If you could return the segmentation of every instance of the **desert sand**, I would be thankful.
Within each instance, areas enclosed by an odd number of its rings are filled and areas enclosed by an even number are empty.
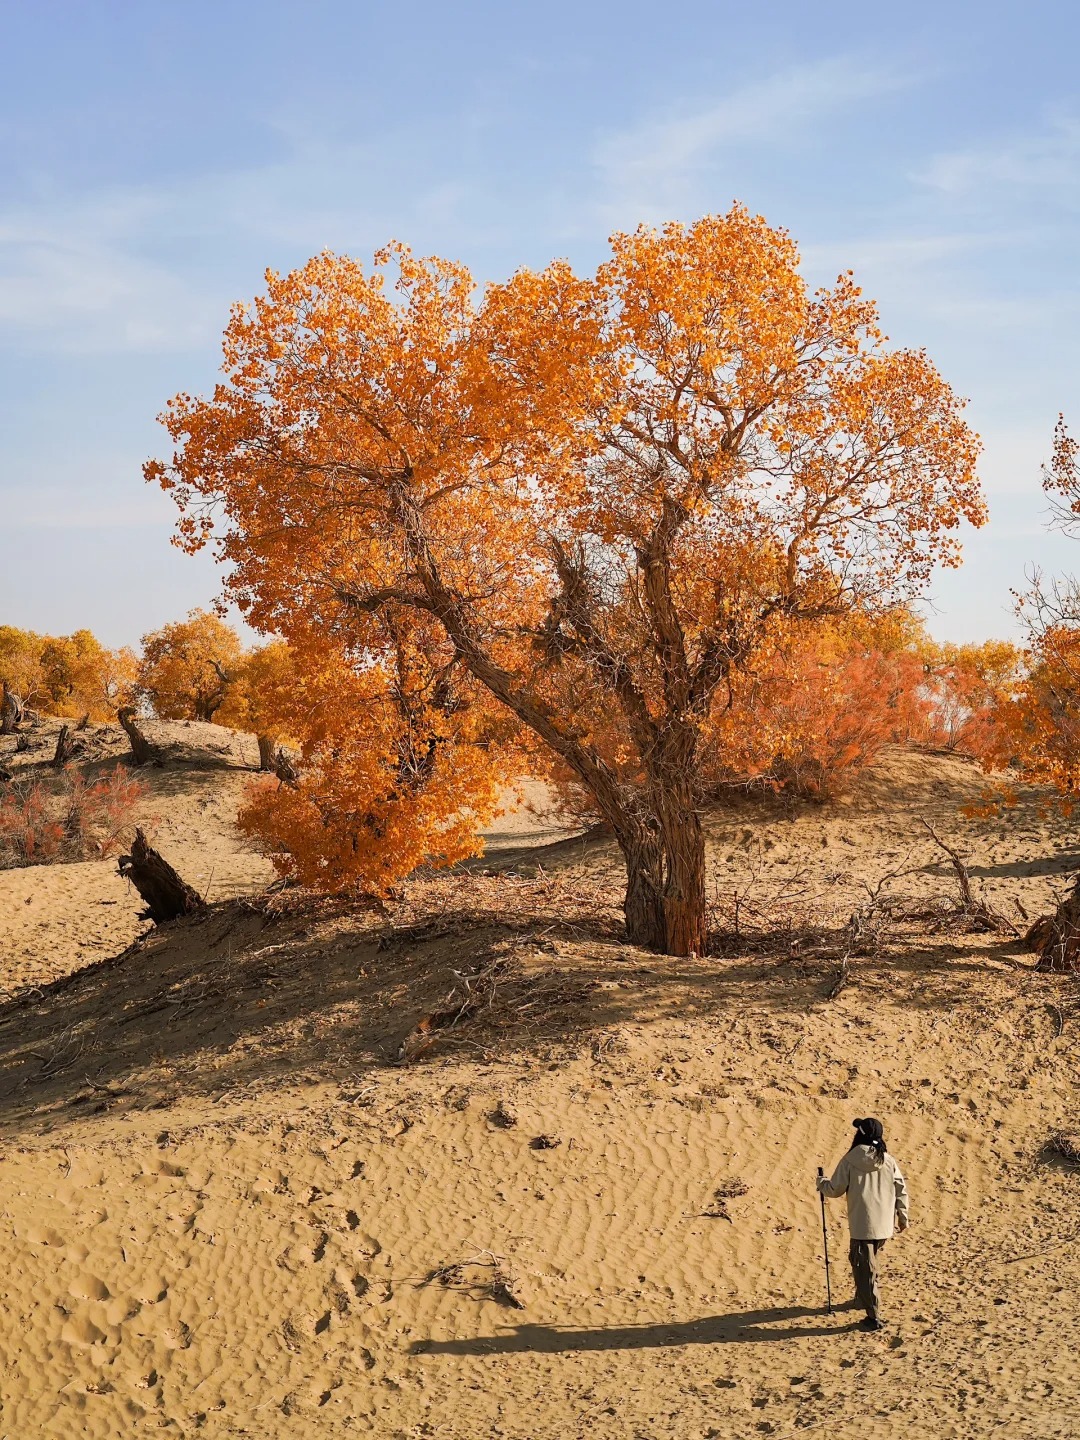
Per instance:
[[[1074,979],[1037,975],[1018,935],[1078,864],[1074,828],[1030,793],[998,819],[964,819],[984,780],[969,762],[896,750],[884,755],[847,803],[793,807],[742,800],[710,815],[711,885],[729,927],[738,895],[740,931],[714,959],[674,961],[629,948],[618,937],[618,857],[603,837],[565,835],[553,819],[526,808],[500,822],[485,859],[464,875],[416,880],[384,915],[265,891],[272,872],[231,827],[255,743],[209,726],[161,728],[167,763],[146,775],[153,841],[212,902],[207,917],[152,930],[111,860],[0,872],[0,1352],[0,1437],[238,1436],[688,1440],[754,1436],[1075,1437],[1080,1431],[1080,1172],[1048,1147],[1054,1133],[1079,1126],[1080,994]],[[834,1165],[863,1114],[878,1114],[912,1188],[913,1227],[884,1251],[885,1331],[871,1336],[854,1329],[842,1204],[828,1207],[835,1314],[827,1315],[816,1165]],[[834,938],[888,872],[890,893],[946,905],[956,884],[922,819],[967,855],[975,884],[1018,933],[897,924],[850,959],[844,984]],[[481,975],[483,1003],[423,1049],[408,1044],[417,1022],[461,995],[461,974]],[[101,732],[88,765],[122,754],[119,734]]]

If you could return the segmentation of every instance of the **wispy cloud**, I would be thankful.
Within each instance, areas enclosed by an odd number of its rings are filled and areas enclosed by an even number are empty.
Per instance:
[[[913,73],[889,72],[854,57],[839,57],[780,71],[755,84],[733,90],[729,94],[651,116],[623,130],[602,136],[594,148],[593,159],[604,195],[612,207],[646,216],[667,213],[686,200],[712,164],[731,148],[764,148],[805,136],[810,129],[864,101],[910,87],[919,79]]]
[[[1080,119],[1069,113],[1058,113],[1038,132],[1012,137],[995,145],[943,153],[935,157],[914,178],[942,194],[960,197],[987,192],[999,192],[1000,188],[1053,190],[1075,198],[1080,187]]]
[[[401,134],[380,146],[284,138],[279,159],[248,168],[86,195],[39,198],[0,210],[0,322],[7,346],[75,352],[149,352],[186,350],[211,344],[224,322],[228,302],[258,287],[265,266],[289,266],[326,247],[365,253],[398,233],[455,237],[484,226],[483,217],[469,186],[442,173],[419,173],[410,162],[413,138]]]

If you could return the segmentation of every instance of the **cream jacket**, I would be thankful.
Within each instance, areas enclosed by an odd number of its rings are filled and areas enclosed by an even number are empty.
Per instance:
[[[831,1178],[819,1177],[816,1186],[823,1196],[833,1199],[846,1194],[850,1234],[853,1240],[887,1240],[894,1235],[894,1221],[902,1231],[909,1221],[909,1199],[905,1180],[895,1159],[888,1153],[881,1159],[870,1145],[856,1145],[844,1155]]]

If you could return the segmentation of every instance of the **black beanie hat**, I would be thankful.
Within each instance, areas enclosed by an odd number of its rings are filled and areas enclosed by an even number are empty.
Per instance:
[[[871,1117],[855,1119],[853,1123],[856,1131],[852,1146],[861,1144],[869,1146],[875,1150],[879,1157],[883,1157],[887,1151],[883,1136],[883,1127],[880,1121]]]

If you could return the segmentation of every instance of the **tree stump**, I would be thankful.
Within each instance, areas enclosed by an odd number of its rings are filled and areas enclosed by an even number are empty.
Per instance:
[[[118,721],[128,736],[135,765],[140,766],[149,763],[153,758],[153,749],[136,723],[134,707],[126,706],[118,710]]]
[[[173,867],[155,850],[149,845],[142,830],[137,827],[130,854],[119,857],[118,869],[121,876],[131,881],[148,907],[139,916],[160,925],[184,915],[196,914],[206,910],[206,903],[200,895],[182,879]]]
[[[1071,891],[1062,902],[1053,916],[1036,923],[1028,934],[1034,941],[1038,956],[1035,970],[1046,973],[1071,974],[1080,975],[1080,877],[1078,877]]]
[[[76,739],[69,726],[65,723],[60,730],[54,754],[50,763],[54,769],[63,769],[81,747],[81,743]]]

